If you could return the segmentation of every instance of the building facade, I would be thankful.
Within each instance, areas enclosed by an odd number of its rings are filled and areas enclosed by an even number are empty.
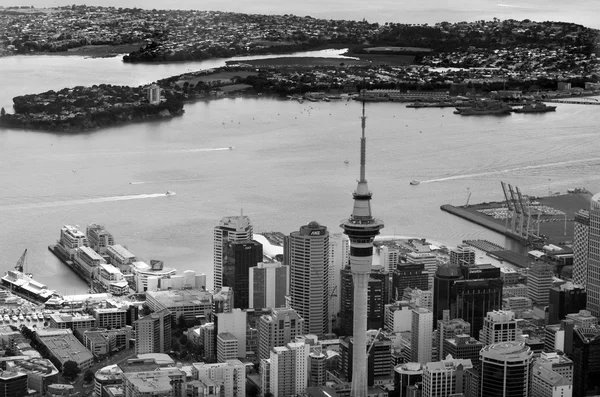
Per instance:
[[[218,226],[214,228],[213,237],[214,235],[213,247],[214,283],[213,287],[216,289],[223,287],[223,270],[225,249],[227,242],[231,241],[246,240],[253,240],[253,227],[250,220],[247,216],[241,215],[239,216],[231,216],[222,218]]]
[[[589,251],[589,239],[590,221],[589,210],[580,210],[575,215],[574,230],[573,253],[573,282],[576,284],[582,286],[585,290],[587,282]]]

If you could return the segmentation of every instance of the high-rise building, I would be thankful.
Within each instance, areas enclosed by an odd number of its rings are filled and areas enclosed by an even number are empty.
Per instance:
[[[474,337],[478,335],[483,326],[483,320],[488,312],[501,309],[502,301],[502,291],[503,285],[500,275],[500,269],[490,265],[473,265],[475,266],[461,268],[463,279],[455,281],[454,286],[457,312],[455,317],[451,312],[451,317],[461,318],[471,324],[471,332]]]
[[[549,304],[549,291],[552,286],[553,274],[553,266],[545,263],[535,263],[530,268],[528,272],[527,283],[528,297],[537,305],[544,306]]]
[[[422,382],[423,366],[419,363],[408,362],[410,363],[404,363],[399,365],[394,368],[395,382],[396,386],[400,392],[399,397],[405,397],[409,396],[409,390],[417,384],[419,384]]]
[[[137,354],[150,353],[162,353],[169,352],[171,348],[171,322],[172,312],[167,309],[163,309],[140,319],[135,322],[136,332],[136,341],[135,346]]]
[[[249,278],[250,268],[256,267],[258,263],[262,261],[263,253],[263,248],[261,243],[253,240],[238,240],[234,241],[228,241],[225,245],[222,270],[222,286],[232,288],[234,293],[233,298],[234,308],[249,309]]]
[[[587,295],[583,287],[570,283],[566,283],[550,289],[549,302],[549,324],[557,324],[566,317],[567,314],[572,313],[576,313],[586,308]]]
[[[577,313],[570,313],[566,315],[566,319],[573,322],[574,326],[584,328],[596,328],[598,324],[598,319],[595,315],[594,317],[591,312],[587,310],[581,310]]]
[[[329,310],[330,328],[327,332],[333,332],[333,328],[339,328],[339,321],[338,319],[341,308],[341,272],[349,263],[349,255],[350,245],[348,237],[342,233],[334,233],[330,235],[329,281]]]
[[[192,379],[203,381],[209,380],[222,385],[223,393],[220,395],[235,397],[246,397],[246,381],[245,366],[238,358],[220,363],[192,363]]]
[[[600,317],[600,192],[592,197],[589,214],[590,227],[589,228],[588,253],[587,282],[586,280],[587,302],[587,308],[595,317]]]
[[[464,377],[467,370],[473,368],[471,360],[467,359],[466,360],[453,358],[451,356],[440,361],[426,363],[423,367],[423,375],[422,382],[423,388],[422,397],[428,397],[447,396],[464,393]]]
[[[368,285],[372,263],[373,249],[373,240],[384,226],[383,222],[372,217],[370,202],[372,195],[368,187],[365,172],[366,139],[365,134],[366,121],[364,100],[363,102],[361,122],[362,129],[360,159],[360,177],[356,190],[353,195],[354,201],[353,209],[349,219],[343,220],[341,226],[350,240],[350,266],[353,277],[353,307],[354,311],[353,322],[353,369],[351,391],[351,397],[367,397],[367,377],[364,370],[367,364],[366,343],[367,321],[367,301]]]
[[[379,261],[380,265],[387,269],[390,273],[394,271],[397,267],[400,262],[401,250],[396,244],[392,242],[393,243],[386,243],[378,244],[376,250],[379,257]]]
[[[573,383],[574,387],[573,394],[574,397],[583,397],[587,395],[597,395],[600,388],[600,329],[596,328],[566,327],[565,339],[571,343],[565,343],[565,353],[570,357],[573,362]]]
[[[433,310],[433,292],[430,290],[424,290],[407,288],[404,292],[402,299],[404,301],[408,301],[412,304],[417,307],[421,307],[426,308],[431,311]]]
[[[433,321],[433,313],[429,310],[425,308],[416,308],[412,310],[411,343],[411,361],[426,364],[432,360],[432,343]]]
[[[437,321],[436,337],[434,341],[434,346],[437,350],[437,356],[438,360],[444,359],[448,353],[444,349],[444,340],[451,339],[463,334],[470,335],[470,324],[462,319],[450,319],[450,315],[448,310],[445,310],[443,319]],[[453,356],[457,358],[459,357]]]
[[[480,366],[479,353],[484,346],[481,342],[467,334],[462,334],[449,339],[445,339],[443,343],[443,351],[446,356],[449,355],[457,359],[470,359],[474,368],[478,370]]]
[[[450,313],[450,318],[455,318],[457,313],[454,285],[455,281],[462,279],[461,271],[459,266],[451,263],[443,263],[437,269],[434,278],[433,303],[434,321],[442,320],[444,311],[449,309]]]
[[[238,216],[231,216],[222,218],[218,226],[214,228],[213,260],[214,266],[214,289],[220,289],[223,285],[223,268],[226,243],[230,241],[249,240],[253,240],[253,229],[251,221],[247,216],[240,215]]]
[[[18,371],[10,370],[0,370],[0,396],[26,396],[28,391],[28,377],[27,373]]]
[[[294,396],[298,394],[304,393],[308,385],[308,359],[310,346],[302,342],[295,342],[291,343],[287,343],[286,346],[273,347],[270,352],[270,392],[275,396]]]
[[[590,220],[589,211],[585,210],[581,210],[575,213],[573,251],[573,282],[578,285],[581,285],[585,290],[587,283],[588,264],[589,256],[589,240]]]
[[[412,307],[409,302],[403,301],[398,301],[392,304],[385,305],[385,324],[384,329],[389,332],[393,333],[397,333],[411,330],[412,312]]]
[[[539,357],[535,358],[535,364],[542,366],[555,372],[563,376],[572,383],[573,379],[573,361],[563,354],[559,354],[555,352],[542,352]]]
[[[504,342],[509,342],[516,341],[521,336],[521,332],[518,328],[514,313],[510,311],[499,311],[488,312],[486,317],[484,320],[484,325],[480,333],[479,340],[485,345],[489,345]]]
[[[406,255],[407,263],[412,264],[422,264],[428,276],[428,290],[433,288],[433,278],[436,271],[438,265],[438,261],[437,256],[430,252],[411,252]]]
[[[329,233],[326,227],[313,221],[301,227],[298,232],[293,232],[285,239],[284,254],[290,269],[290,288],[291,306],[304,320],[304,333],[314,334],[321,337],[329,331],[329,320]]]
[[[429,274],[425,269],[425,265],[421,263],[419,264],[400,263],[391,273],[392,275],[392,279],[391,298],[394,300],[400,300],[406,288],[417,288],[423,290],[428,290],[428,284]]]
[[[90,247],[96,252],[100,254],[104,254],[108,246],[114,245],[114,238],[103,226],[93,223],[88,225],[86,229],[86,236]]]
[[[458,266],[467,266],[474,265],[476,256],[475,252],[472,248],[465,244],[461,244],[454,248],[450,249],[449,253],[450,255],[450,264]]]
[[[530,388],[531,370],[533,358],[533,352],[522,342],[504,342],[485,346],[480,353],[481,366],[480,387],[480,396],[493,397],[528,397]]]
[[[571,397],[573,390],[573,383],[563,376],[547,368],[534,363],[532,371],[531,390],[530,397]]]
[[[259,262],[256,267],[249,268],[249,308],[257,309],[285,307],[285,298],[288,293],[289,275],[289,266],[285,266],[280,262],[275,262],[269,263],[263,262]]]
[[[389,338],[375,330],[370,330],[368,333],[367,343],[363,349],[369,352],[367,359],[367,366],[362,370],[366,372],[368,387],[387,384],[392,382],[392,342]],[[342,378],[351,380],[354,375],[353,364],[354,345],[352,336],[340,340],[340,357],[338,370]]]
[[[270,357],[270,352],[273,347],[283,346],[287,343],[294,341],[296,336],[304,335],[303,326],[304,321],[293,308],[273,308],[270,314],[262,315],[258,321],[258,333],[259,337],[258,346],[258,354],[260,359],[266,359]]]
[[[219,313],[214,315],[214,345],[216,350],[218,351],[218,337],[223,333],[229,333],[236,341],[236,351],[234,357],[229,357],[226,359],[246,358],[247,346],[246,340],[247,336],[247,312],[240,309],[234,309],[228,313]],[[222,338],[224,342],[228,344],[229,347],[233,346],[230,336],[226,338]],[[225,360],[221,360],[222,363]]]

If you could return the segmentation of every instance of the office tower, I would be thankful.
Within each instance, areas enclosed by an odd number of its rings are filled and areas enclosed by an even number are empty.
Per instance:
[[[252,240],[237,240],[235,241],[228,241],[225,245],[222,272],[222,286],[232,288],[233,290],[233,304],[234,308],[249,309],[249,268],[256,267],[258,263],[262,261],[263,255],[263,247],[259,242]]]
[[[216,348],[216,352],[217,362],[224,362],[227,360],[235,359],[238,357],[239,343],[238,339],[232,334],[228,332],[222,332],[217,335]]]
[[[342,233],[334,233],[330,235],[329,281],[329,312],[330,326],[327,332],[333,332],[333,329],[339,327],[339,322],[338,318],[341,308],[341,271],[348,265],[349,257],[350,243],[348,237]]]
[[[433,278],[436,271],[438,265],[438,261],[437,256],[429,252],[411,252],[406,255],[407,263],[412,264],[422,264],[428,276],[428,289],[433,288]]]
[[[595,316],[600,317],[600,249],[597,248],[600,247],[600,192],[592,197],[589,214],[589,222],[590,220],[588,247],[589,247],[586,288],[587,294],[587,309]]]
[[[311,349],[308,358],[308,369],[309,375],[308,386],[318,386],[325,385],[326,378],[327,362],[327,355],[323,351],[321,346],[316,346]]]
[[[428,397],[447,396],[455,394],[460,394],[464,393],[464,377],[467,370],[473,368],[471,360],[458,359],[449,357],[440,361],[426,363],[423,367],[422,383],[423,387],[422,397]]]
[[[542,352],[535,360],[534,364],[544,367],[563,376],[572,383],[573,379],[573,361],[563,354],[559,354],[555,352]]]
[[[246,370],[244,365],[238,358],[220,363],[207,363],[199,362],[191,364],[192,368],[192,378],[201,381],[208,383],[213,382],[222,386],[222,395],[234,397],[246,397]]]
[[[477,336],[483,326],[483,320],[488,312],[501,309],[502,301],[502,289],[503,285],[500,276],[500,269],[490,265],[473,265],[475,266],[461,268],[463,279],[455,281],[454,285],[455,293],[456,307],[456,318],[461,318],[471,324],[471,331],[472,335]]]
[[[417,288],[423,290],[428,290],[428,281],[429,275],[425,269],[425,264],[418,264],[400,263],[392,272],[392,279],[391,298],[394,300],[400,300],[406,288]]]
[[[285,307],[285,297],[288,293],[289,273],[289,266],[285,266],[280,262],[265,263],[267,262],[259,262],[256,267],[249,268],[249,308],[257,309]]]
[[[135,322],[136,334],[136,341],[135,345],[137,354],[150,353],[165,353],[171,351],[171,323],[172,312],[167,309],[163,309],[140,319]]]
[[[480,352],[481,367],[480,390],[481,391],[479,395],[489,397],[528,397],[530,382],[533,353],[523,342],[503,342],[486,346]]]
[[[290,288],[291,306],[304,320],[304,333],[314,334],[321,337],[329,331],[329,320],[329,235],[327,228],[313,221],[301,227],[298,232],[293,232],[286,239],[286,243],[284,247],[284,254],[290,269]]]
[[[454,248],[450,249],[450,264],[457,266],[469,266],[475,264],[475,252],[472,248],[465,244],[461,244]]]
[[[354,310],[353,323],[353,338],[354,342],[353,361],[353,370],[351,390],[351,397],[367,397],[367,377],[364,370],[367,363],[367,359],[365,347],[366,343],[367,319],[367,294],[373,254],[373,240],[384,226],[383,222],[372,217],[370,202],[372,195],[368,187],[365,172],[366,139],[365,134],[366,121],[364,100],[363,102],[361,124],[362,129],[360,159],[360,177],[356,190],[353,194],[354,204],[352,212],[349,219],[343,220],[341,226],[350,240],[350,265],[353,278],[353,306]]]
[[[429,310],[425,308],[415,308],[412,312],[411,337],[411,361],[425,364],[431,361],[432,357],[432,343],[433,321],[433,313]]]
[[[443,342],[443,349],[444,357],[450,355],[454,358],[459,359],[470,359],[474,368],[478,370],[480,366],[479,354],[481,350],[485,345],[476,339],[466,334],[461,334],[449,339],[445,339]]]
[[[246,358],[247,346],[246,338],[247,336],[247,312],[240,309],[234,309],[229,313],[219,313],[214,315],[214,345],[217,353],[219,348],[218,338],[221,334],[226,333],[230,334],[236,341],[236,351],[234,357],[229,357],[219,361],[223,362],[227,359]],[[233,344],[231,337],[227,336],[227,338],[223,338],[223,343],[226,343],[230,348]]]
[[[404,301],[408,301],[414,305],[414,306],[426,308],[431,311],[433,310],[433,292],[429,290],[425,291],[424,290],[407,288],[404,292],[402,299]]]
[[[438,355],[437,356],[439,361],[445,358],[447,354],[444,349],[444,340],[454,338],[458,335],[467,334],[465,335],[470,335],[470,324],[462,319],[450,319],[450,315],[448,310],[445,310],[443,319],[437,321],[437,326],[436,337],[433,346],[437,348]]]
[[[407,397],[410,389],[412,387],[416,384],[422,382],[423,366],[419,363],[411,363],[404,363],[399,365],[394,368],[395,384],[398,389],[400,393],[399,396],[402,397]]]
[[[534,303],[536,305],[544,306],[549,304],[549,290],[552,286],[553,272],[553,266],[545,263],[535,263],[530,268],[528,272],[527,282],[528,296]]]
[[[462,279],[462,276],[460,268],[457,264],[447,263],[443,263],[437,269],[434,278],[433,303],[434,321],[442,320],[444,311],[449,309],[450,313],[450,318],[456,318],[456,301],[455,297],[454,284],[457,280]]]
[[[291,343],[287,343],[286,346],[273,347],[270,352],[270,392],[275,396],[293,396],[305,392],[308,382],[308,378],[307,365],[310,346],[300,342],[295,342]]]
[[[289,342],[294,341],[296,336],[300,335],[304,335],[303,328],[304,321],[293,308],[273,308],[270,314],[262,315],[258,321],[258,333],[259,337],[258,346],[259,359],[268,359],[270,356],[270,352],[273,347],[282,346]]]
[[[385,305],[389,299],[389,277],[387,272],[379,267],[372,267],[369,276],[367,290],[367,329],[376,329],[383,328],[385,321]],[[352,270],[348,267],[341,271],[341,296],[340,319],[340,334],[347,336],[353,334],[354,302],[354,286]]]
[[[253,236],[253,228],[250,219],[242,214],[238,216],[231,216],[222,218],[218,226],[214,227],[214,243],[213,248],[214,260],[214,289],[220,289],[223,285],[223,271],[225,248],[228,241],[252,240]]]
[[[576,284],[581,286],[585,289],[587,284],[589,249],[590,214],[588,210],[580,210],[575,214],[574,223],[573,259],[573,265],[572,269],[573,273],[573,282]]]
[[[583,397],[587,395],[597,395],[600,388],[600,328],[589,328],[571,327],[565,326],[565,338],[567,342],[565,344],[565,352],[573,362],[573,383],[574,387],[573,394],[574,397]]]
[[[86,227],[86,236],[88,241],[89,247],[99,254],[105,254],[107,247],[115,244],[113,236],[102,226],[94,223],[91,224]]]
[[[481,329],[479,340],[485,345],[489,345],[504,342],[510,342],[515,341],[523,335],[517,327],[517,322],[513,312],[500,310],[487,313],[482,330]]]
[[[376,250],[379,257],[379,261],[380,265],[389,271],[390,273],[394,271],[400,263],[401,250],[397,244],[393,242],[384,242],[377,244]]]
[[[573,387],[572,382],[567,379],[563,376],[547,368],[534,363],[532,371],[531,392],[529,397],[572,397]]]
[[[387,337],[378,331],[372,330],[367,332],[367,342],[363,349],[367,352],[367,366],[361,369],[366,373],[367,381],[367,386],[371,387],[377,384],[385,384],[392,381],[391,377],[392,365],[392,341]],[[353,337],[348,337],[340,340],[340,359],[338,369],[342,378],[351,380],[355,372],[353,366],[354,362],[353,355],[355,351]]]
[[[393,333],[397,333],[411,330],[412,312],[412,307],[409,302],[403,301],[399,301],[392,304],[385,305],[385,324],[384,329],[389,332]]]
[[[569,282],[550,289],[549,302],[549,324],[557,324],[566,317],[567,314],[572,313],[576,313],[586,308],[587,295],[584,288]]]

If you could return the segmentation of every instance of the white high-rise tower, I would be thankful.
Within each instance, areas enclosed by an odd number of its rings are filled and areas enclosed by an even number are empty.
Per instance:
[[[366,147],[365,128],[366,124],[365,105],[363,100],[361,123],[362,127],[360,162],[360,176],[356,190],[353,194],[354,202],[353,210],[349,219],[343,220],[341,226],[350,240],[350,264],[354,287],[353,343],[351,397],[366,397],[368,392],[367,383],[367,308],[367,298],[369,275],[371,270],[373,251],[373,240],[384,226],[383,222],[372,217],[370,202],[372,195],[368,188],[367,181],[365,177],[365,157]]]

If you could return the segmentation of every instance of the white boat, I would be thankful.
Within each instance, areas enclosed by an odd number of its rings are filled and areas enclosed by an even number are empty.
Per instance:
[[[22,315],[24,314],[19,314],[18,319],[22,321],[25,320],[24,316]]]
[[[4,315],[3,318],[4,321],[6,322],[10,322],[10,317],[8,315]]]
[[[410,180],[410,185],[419,185],[420,183],[420,181],[416,180],[412,180],[411,182]]]
[[[15,322],[18,321],[18,317],[15,315],[14,314],[11,318],[11,320]]]
[[[31,321],[31,316],[30,315],[26,315],[25,318],[27,321]]]
[[[177,194],[175,192],[171,191],[167,191],[166,194],[168,196]]]
[[[41,313],[37,313],[37,316],[38,320],[44,320],[44,315]]]

